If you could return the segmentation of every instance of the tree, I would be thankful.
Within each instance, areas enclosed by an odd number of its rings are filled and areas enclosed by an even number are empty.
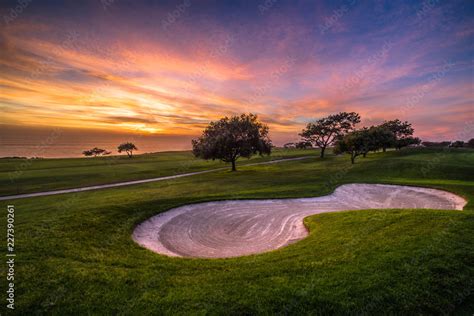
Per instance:
[[[325,149],[336,141],[335,140],[347,133],[354,130],[355,124],[360,123],[360,115],[354,112],[341,112],[320,119],[307,125],[306,129],[304,129],[300,135],[304,141],[308,142],[321,149],[320,157],[324,158]]]
[[[354,164],[355,162],[355,158],[360,155],[367,151],[367,140],[369,136],[368,129],[364,128],[365,129],[350,132],[344,135],[339,137],[336,141],[334,151],[336,154],[341,153],[349,153],[351,157],[351,163]]]
[[[396,141],[396,137],[394,133],[392,131],[382,124],[382,125],[375,126],[371,127],[375,143],[376,147],[375,151],[381,149],[386,153],[386,149],[391,147],[395,145]]]
[[[92,150],[85,150],[87,151],[83,151],[83,155],[87,157],[93,156],[93,154]]]
[[[339,136],[335,143],[334,151],[336,154],[341,153],[349,153],[351,156],[351,161],[353,165],[357,156],[361,155],[365,158],[369,151],[376,151],[390,143],[397,141],[398,142],[397,146],[403,147],[415,144],[421,144],[421,139],[413,137],[403,137],[397,140],[395,138],[395,134],[382,124],[378,126],[372,126],[369,128],[365,127],[361,129],[350,132],[342,136]]]
[[[112,153],[108,151],[107,150],[95,147],[89,150],[83,151],[83,155],[86,156],[91,156],[98,157],[96,156],[108,155]]]
[[[272,143],[268,137],[269,127],[259,121],[257,115],[251,114],[243,114],[239,116],[225,117],[217,121],[210,123],[199,138],[192,141],[194,155],[207,160],[211,159],[213,160],[217,159],[232,164],[232,171],[236,171],[236,162],[239,157],[249,158],[253,155],[258,153],[260,155],[271,153]]]
[[[364,139],[364,146],[363,157],[365,157],[369,151],[376,151],[382,148],[388,144],[395,142],[395,137],[393,133],[385,127],[381,126],[372,126],[367,129],[365,128],[363,133]]]
[[[380,126],[387,129],[394,134],[394,142],[392,145],[398,150],[405,146],[406,144],[411,142],[403,140],[412,136],[414,132],[414,130],[409,122],[405,121],[406,122],[402,122],[398,119],[394,119],[396,120],[386,121]],[[383,151],[385,152],[388,147],[392,147],[388,144],[384,144]]]
[[[460,140],[456,141],[455,141],[450,144],[449,147],[458,148],[464,147],[464,143],[465,145],[464,141],[458,141]]]
[[[467,147],[474,148],[474,138],[473,138],[469,140],[466,144]]]
[[[421,141],[418,137],[413,137],[409,136],[411,137],[406,137],[402,138],[397,141],[397,148],[400,149],[403,147],[406,147],[412,145],[418,145],[422,142]]]
[[[295,145],[297,149],[303,149],[312,148],[312,144],[310,142],[306,141],[301,141],[295,144]]]
[[[124,151],[126,152],[129,158],[132,158],[134,149],[135,150],[139,150],[138,149],[133,143],[129,142],[125,143],[123,143],[118,146],[118,152],[120,153]]]

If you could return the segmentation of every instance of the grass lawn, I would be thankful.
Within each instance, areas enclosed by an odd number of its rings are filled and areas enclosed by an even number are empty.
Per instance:
[[[237,173],[222,171],[161,182],[104,190],[10,201],[3,201],[0,214],[2,228],[6,226],[6,204],[15,204],[16,272],[16,314],[167,314],[171,315],[208,314],[240,315],[245,314],[432,314],[450,313],[472,315],[474,309],[474,150],[453,150],[446,152],[427,150],[404,150],[372,154],[352,166],[348,157],[329,156],[323,160],[318,158],[267,165],[241,167]],[[201,201],[228,199],[307,197],[327,194],[340,184],[353,182],[402,184],[433,187],[451,191],[465,197],[469,202],[464,211],[420,210],[372,210],[321,214],[306,218],[305,223],[311,232],[309,237],[290,246],[264,254],[239,258],[214,260],[170,258],[155,254],[136,245],[130,237],[135,225],[155,214],[180,205]],[[23,180],[22,191],[49,189],[50,174],[55,172],[62,186],[69,186],[75,169],[116,174],[109,182],[134,178],[137,174],[147,177],[178,172],[174,163],[180,156],[185,162],[190,153],[165,153],[146,160],[118,164],[106,172],[102,159],[80,160],[43,160],[44,167],[26,172],[38,184],[29,186],[29,180]],[[193,161],[194,171],[209,163]],[[85,176],[78,184],[90,184]],[[2,281],[2,293],[6,292],[6,284]],[[5,264],[0,267],[4,276]],[[60,170],[54,170],[55,161]],[[5,250],[5,237],[1,246]],[[87,162],[99,164],[87,166]],[[127,171],[135,165],[135,171]],[[9,172],[4,165],[1,170]]]
[[[206,161],[195,158],[189,150],[179,152],[168,152],[138,155],[128,159],[127,155],[89,158],[57,159],[0,159],[0,196],[78,187],[119,182],[123,181],[144,179],[225,167],[229,166],[219,161]],[[294,158],[304,156],[317,155],[317,150],[278,149],[274,150],[272,156],[255,156],[250,159],[240,159],[237,166],[246,164],[286,158]]]

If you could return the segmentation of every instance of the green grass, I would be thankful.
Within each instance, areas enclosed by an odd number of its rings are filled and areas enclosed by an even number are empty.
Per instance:
[[[219,161],[206,161],[194,158],[191,152],[183,151],[181,152],[171,152],[137,155],[132,158],[126,156],[115,156],[88,158],[58,159],[0,159],[0,196],[70,188],[119,182],[130,180],[137,180],[179,174],[229,166]],[[286,158],[292,158],[317,154],[316,150],[275,149],[272,156],[255,156],[250,159],[240,159],[237,166],[253,163]]]
[[[247,314],[431,314],[451,313],[471,315],[474,310],[474,151],[454,150],[446,153],[421,150],[372,154],[351,167],[348,157],[329,156],[322,161],[318,158],[268,165],[242,167],[235,173],[223,171],[163,182],[81,193],[11,201],[16,208],[16,312],[22,314],[167,314],[171,315],[208,314],[240,315]],[[229,259],[212,260],[169,258],[155,254],[136,245],[130,237],[135,225],[153,215],[176,206],[201,201],[228,199],[305,197],[327,194],[340,184],[353,182],[419,185],[444,189],[464,196],[469,202],[464,211],[420,210],[372,210],[323,214],[307,217],[305,222],[310,230],[309,237],[288,247],[260,255]],[[4,228],[7,202],[3,202],[0,214]],[[2,292],[7,289],[2,281]]]

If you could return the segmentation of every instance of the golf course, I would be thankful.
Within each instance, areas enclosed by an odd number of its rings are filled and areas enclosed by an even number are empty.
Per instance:
[[[474,109],[473,78],[474,1],[365,1],[343,0],[300,1],[86,0],[0,0],[0,222],[1,232],[0,315],[254,316],[425,315],[474,316]]]
[[[1,215],[2,225],[6,226],[7,205],[13,205],[15,210],[15,310],[6,313],[67,315],[96,314],[216,315],[279,314],[439,314],[472,315],[474,306],[474,150],[467,148],[405,148],[369,154],[352,165],[348,154],[335,155],[330,151],[321,159],[317,149],[275,149],[272,155],[239,160],[237,172],[231,172],[227,163],[195,159],[191,152],[168,152],[138,155],[130,159],[125,156],[59,159],[0,159],[0,197],[166,177],[165,180],[78,192],[17,199],[13,197],[2,201]],[[305,229],[302,238],[249,255],[229,258],[212,258],[175,257],[157,253],[141,246],[132,236],[141,223],[173,209],[208,203],[243,203],[248,200],[258,204],[270,200],[284,203],[296,199],[310,203],[314,198],[332,196],[334,203],[341,201],[342,194],[348,197],[337,211],[306,214],[304,209],[285,206],[285,212],[299,214]],[[343,189],[355,184],[364,184],[366,189],[378,184],[404,186],[397,205],[380,200],[383,207],[366,207],[371,192]],[[416,190],[417,195],[443,191],[449,198],[440,201],[424,197],[428,204],[410,203]],[[207,230],[219,229],[217,221],[210,221]],[[400,187],[384,186],[387,194],[394,192]],[[175,178],[170,177],[188,173],[196,174]],[[246,212],[251,212],[256,206],[249,205]],[[184,237],[186,231],[176,231]]]

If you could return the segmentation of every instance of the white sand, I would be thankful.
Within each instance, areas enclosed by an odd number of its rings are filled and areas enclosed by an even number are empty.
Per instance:
[[[309,215],[346,210],[404,208],[421,208],[462,210],[467,201],[454,194],[439,190],[405,186],[370,184],[347,184],[339,187],[331,195],[313,198],[254,200],[224,201],[194,204],[176,208],[152,217],[135,228],[132,237],[137,243],[146,248],[163,255],[183,257],[218,258],[235,257],[265,252],[279,248],[306,237],[308,233],[303,224],[303,219]]]

